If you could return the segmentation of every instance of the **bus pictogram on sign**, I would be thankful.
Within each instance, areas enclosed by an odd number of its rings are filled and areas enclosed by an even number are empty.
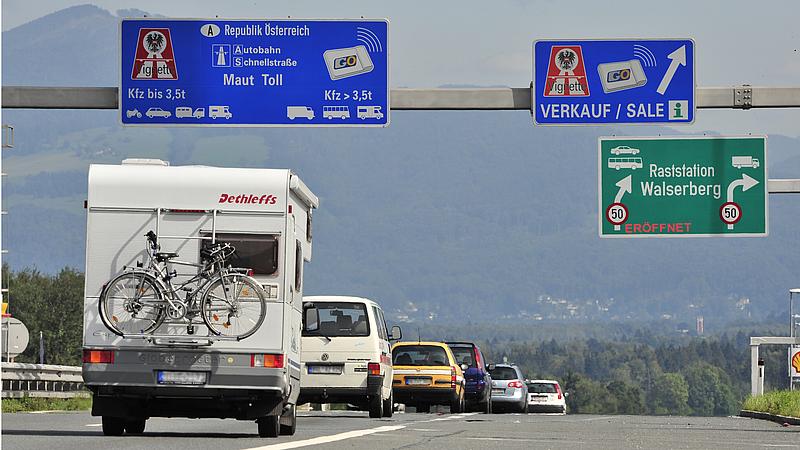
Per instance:
[[[582,51],[581,45],[569,46],[557,46],[553,45],[551,49],[548,67],[547,77],[543,95],[547,97],[567,96],[580,97],[585,97],[590,95]]]
[[[131,78],[135,80],[177,80],[178,77],[169,28],[140,28]]]

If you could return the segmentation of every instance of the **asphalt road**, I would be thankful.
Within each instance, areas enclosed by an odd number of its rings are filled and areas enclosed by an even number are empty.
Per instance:
[[[595,449],[783,449],[800,449],[800,427],[785,427],[771,422],[733,417],[720,418],[629,416],[483,414],[401,413],[390,419],[369,419],[364,412],[300,412],[296,436],[275,439],[258,438],[255,423],[230,420],[150,419],[144,434],[139,436],[106,437],[101,434],[100,419],[83,412],[71,413],[23,413],[2,415],[2,449],[115,449],[168,449],[193,450],[256,449],[260,450],[298,448],[317,444],[318,448],[377,449],[423,448],[428,449]]]

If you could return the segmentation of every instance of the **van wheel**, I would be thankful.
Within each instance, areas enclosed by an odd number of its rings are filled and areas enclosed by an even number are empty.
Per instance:
[[[280,432],[280,415],[275,415],[273,416],[266,416],[261,418],[257,420],[258,432],[259,437],[278,437]]]
[[[378,395],[369,400],[369,418],[381,418],[383,414],[383,403],[379,395]]]
[[[102,426],[103,434],[107,436],[120,436],[124,434],[125,428],[125,420],[121,418],[116,417],[102,416]]]
[[[383,417],[384,417],[388,418],[393,416],[393,409],[394,405],[393,398],[393,393],[390,393],[390,394],[389,398],[383,401]]]
[[[131,420],[127,421],[125,427],[125,431],[130,434],[143,434],[146,424],[146,418],[138,418]]]
[[[291,405],[284,413],[281,417],[280,422],[280,435],[291,436],[295,434],[296,430],[296,424],[297,422],[295,405]]]
[[[416,407],[416,411],[419,413],[429,413],[431,408],[432,407],[428,404],[418,404]]]

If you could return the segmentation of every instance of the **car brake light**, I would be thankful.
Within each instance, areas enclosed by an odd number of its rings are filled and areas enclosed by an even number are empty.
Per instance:
[[[252,269],[248,269],[246,273],[247,276],[252,277],[254,276],[254,270]]]
[[[481,368],[483,368],[483,363],[478,350],[476,346],[473,350],[474,350],[476,367]]]
[[[523,386],[521,382],[519,381],[510,381],[507,386],[510,388],[522,388]]]
[[[97,350],[83,349],[83,363],[87,363],[92,364],[96,363],[113,364],[115,356],[113,350]]]
[[[251,367],[284,368],[284,354],[251,354]]]
[[[369,363],[368,364],[368,374],[371,375],[380,375],[380,363],[371,362]]]
[[[451,367],[451,388],[455,388],[456,384],[457,375],[456,368],[452,366]]]
[[[555,384],[556,389],[558,397],[557,395],[558,400],[559,399],[562,399],[562,393],[559,384]]]

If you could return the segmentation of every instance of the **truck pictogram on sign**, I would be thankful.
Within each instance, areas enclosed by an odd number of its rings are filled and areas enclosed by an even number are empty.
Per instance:
[[[171,38],[169,28],[140,28],[139,34],[131,79],[136,80],[177,80],[178,77]]]
[[[590,96],[589,89],[581,46],[578,45],[574,46],[552,46],[548,67],[547,78],[543,95],[547,97],[570,96]]]

